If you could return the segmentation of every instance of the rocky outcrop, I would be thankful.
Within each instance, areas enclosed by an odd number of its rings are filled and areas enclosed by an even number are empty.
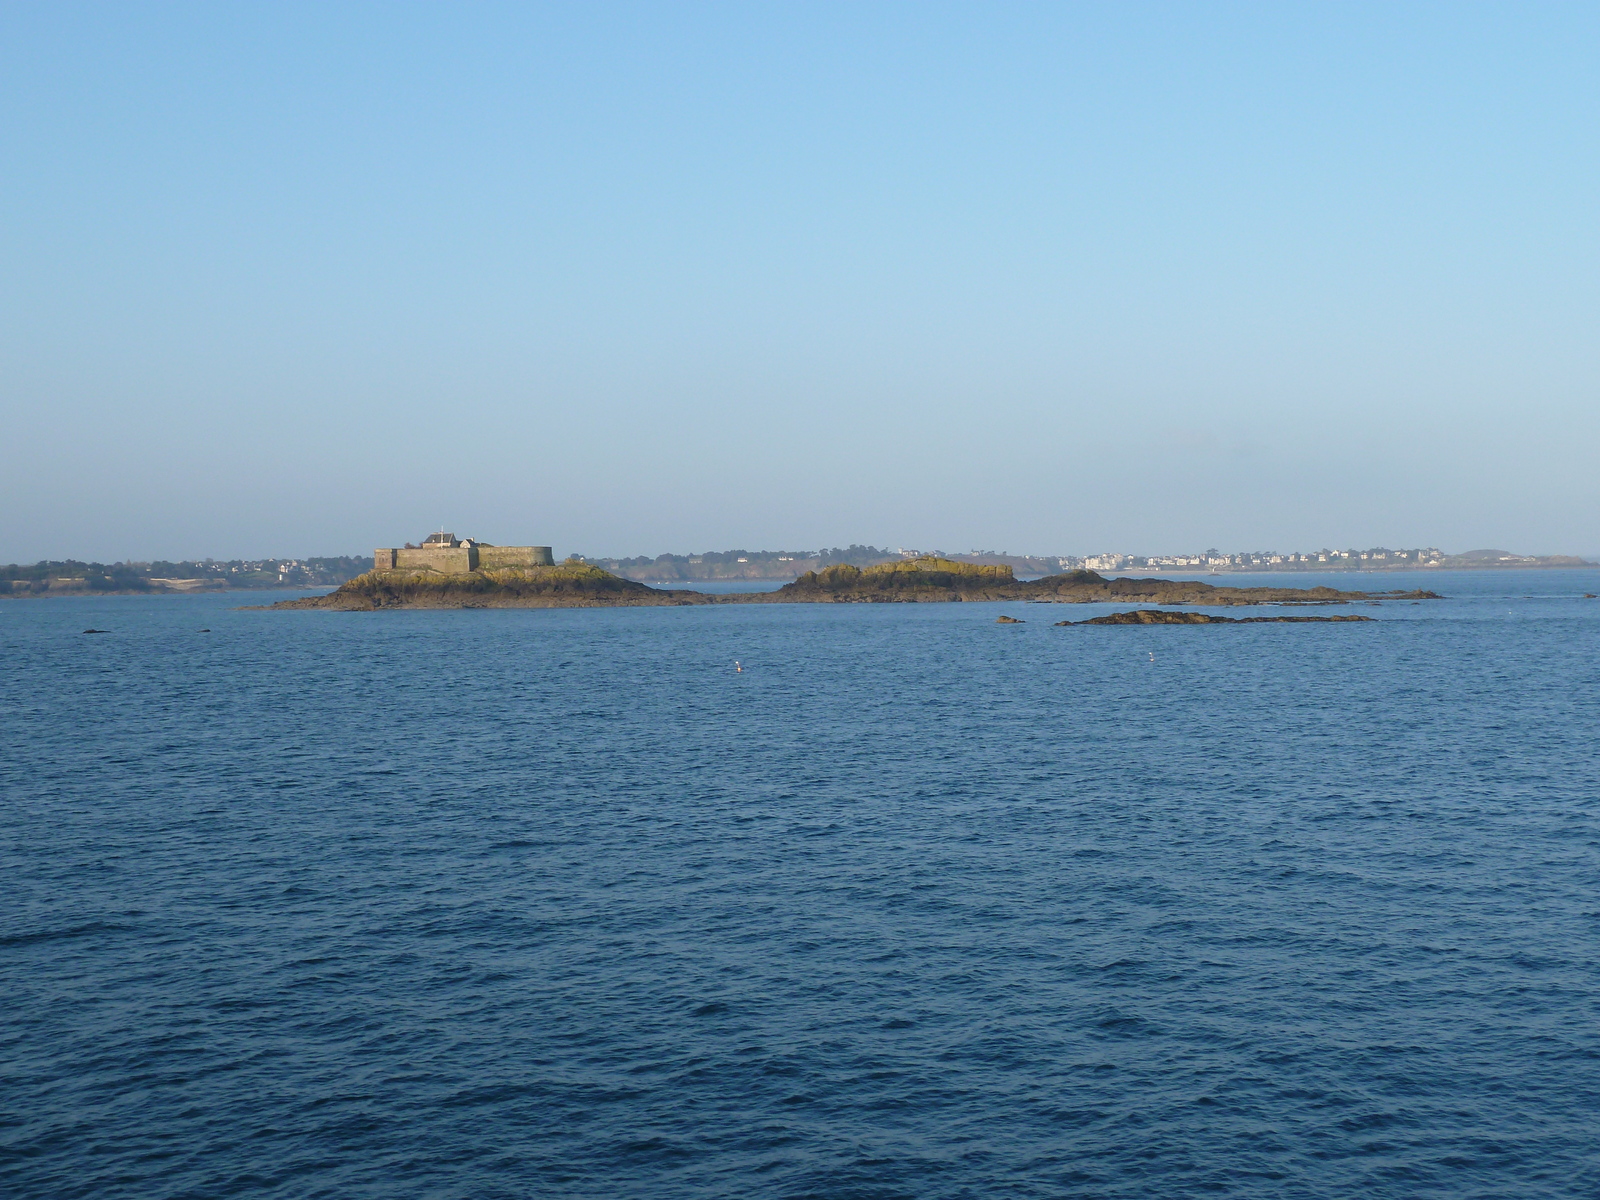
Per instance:
[[[1018,586],[1010,566],[966,563],[929,556],[863,568],[839,564],[805,574],[774,592],[738,598],[742,602],[793,603],[890,603],[1020,599],[1015,590]]]
[[[1375,619],[1364,615],[1280,615],[1257,617],[1235,618],[1195,612],[1177,612],[1146,609],[1110,614],[1077,622],[1069,621],[1056,622],[1056,626],[1153,625],[1202,625],[1256,623],[1320,623],[1367,622]]]

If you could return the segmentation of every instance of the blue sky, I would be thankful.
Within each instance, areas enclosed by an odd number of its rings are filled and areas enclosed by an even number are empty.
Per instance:
[[[12,4],[0,9],[0,560],[365,552],[437,529],[594,555],[852,543],[1063,553],[1426,544],[1549,552],[1600,550],[1600,271],[1600,8],[1573,4],[339,4]]]

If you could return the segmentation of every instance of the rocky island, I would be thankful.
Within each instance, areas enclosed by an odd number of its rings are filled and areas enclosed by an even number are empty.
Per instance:
[[[564,563],[547,566],[478,570],[456,574],[404,569],[374,570],[349,581],[325,595],[278,602],[272,608],[300,608],[372,611],[383,609],[601,607],[628,606],[678,606],[708,603],[717,598],[692,592],[658,589],[619,577],[583,563]]]
[[[686,590],[653,588],[576,560],[555,564],[547,547],[493,547],[437,533],[420,547],[378,550],[374,568],[325,595],[281,602],[272,608],[366,611],[400,608],[576,607],[794,603],[893,603],[1015,601],[1046,603],[1125,603],[1171,605],[1337,604],[1378,599],[1434,599],[1438,595],[1427,591],[1367,593],[1339,591],[1331,588],[1221,587],[1195,581],[1107,578],[1085,569],[1019,582],[1009,566],[960,562],[928,556],[862,568],[841,564],[810,572],[776,590],[762,593],[708,594]]]

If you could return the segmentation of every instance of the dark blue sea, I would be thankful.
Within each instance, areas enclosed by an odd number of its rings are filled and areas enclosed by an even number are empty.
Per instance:
[[[1357,607],[1373,624],[1054,628],[1108,607],[984,604],[376,613],[235,611],[250,595],[0,601],[0,1195],[20,1197],[860,1198],[1600,1197],[1600,599],[1600,571],[1428,573],[1447,601]],[[1375,588],[1412,582],[1385,574],[1339,580]]]

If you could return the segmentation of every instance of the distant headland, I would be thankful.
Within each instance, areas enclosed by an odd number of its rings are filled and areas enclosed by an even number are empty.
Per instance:
[[[417,546],[377,549],[372,569],[324,595],[279,602],[273,608],[366,611],[407,608],[681,606],[722,604],[971,602],[1017,600],[1050,603],[1139,603],[1172,605],[1337,604],[1355,600],[1439,598],[1431,591],[1356,592],[1329,588],[1223,587],[1192,580],[1116,578],[1081,569],[1019,581],[1010,565],[972,563],[928,555],[859,567],[844,562],[806,573],[772,592],[709,594],[683,589],[657,589],[575,558],[556,564],[549,547],[497,547],[439,532]]]

